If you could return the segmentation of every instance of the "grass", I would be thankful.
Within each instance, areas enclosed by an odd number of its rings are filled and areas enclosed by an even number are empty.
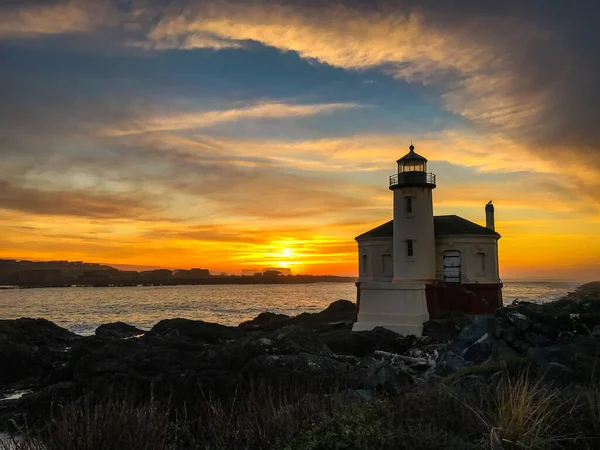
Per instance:
[[[494,450],[507,449],[520,449],[543,450],[554,448],[569,437],[561,435],[561,421],[564,415],[560,409],[560,391],[554,388],[545,386],[539,382],[532,383],[527,376],[522,376],[514,380],[508,378],[506,384],[497,390],[497,405],[491,421],[487,424],[489,428],[490,447]]]
[[[499,377],[486,378],[471,372],[451,383],[435,383],[420,386],[397,397],[365,398],[329,387],[321,391],[301,385],[282,387],[262,385],[239,391],[228,402],[206,397],[192,405],[176,408],[169,402],[151,397],[142,402],[136,397],[86,398],[55,409],[50,420],[42,427],[20,430],[12,445],[0,444],[0,449],[29,450],[187,449],[357,450],[362,449],[434,450],[516,450],[591,449],[600,448],[600,386],[593,384],[562,390],[530,378],[526,370],[516,375],[507,370]]]

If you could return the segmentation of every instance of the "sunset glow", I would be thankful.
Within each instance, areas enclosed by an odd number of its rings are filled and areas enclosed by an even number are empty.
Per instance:
[[[536,9],[450,12],[440,0],[418,7],[406,3],[326,2],[316,8],[302,2],[172,1],[127,8],[112,0],[96,1],[19,2],[19,6],[0,6],[0,173],[0,257],[40,260],[78,260],[139,267],[208,268],[214,273],[240,273],[242,269],[280,267],[296,273],[357,275],[356,236],[392,218],[392,198],[387,179],[412,140],[438,178],[434,199],[434,214],[455,214],[484,225],[484,205],[493,198],[499,234],[500,270],[502,278],[588,280],[600,276],[600,151],[597,46],[584,31],[592,15],[577,10],[578,29],[567,27],[555,15]]]

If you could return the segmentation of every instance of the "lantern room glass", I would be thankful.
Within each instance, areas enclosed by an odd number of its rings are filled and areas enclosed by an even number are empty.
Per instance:
[[[409,172],[426,172],[426,163],[421,161],[404,161],[398,164],[398,173]]]

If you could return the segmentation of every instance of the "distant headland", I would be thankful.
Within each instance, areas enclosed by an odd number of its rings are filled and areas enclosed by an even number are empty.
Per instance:
[[[321,282],[353,282],[357,279],[353,277],[342,277],[330,275],[293,275],[289,273],[289,269],[270,269],[242,276],[222,274],[213,276],[208,269],[194,268],[187,270],[175,270],[161,269],[142,271],[131,271],[119,270],[111,266],[97,263],[89,263],[81,261],[70,261],[62,260],[41,262],[24,260],[0,259],[0,286],[12,286],[24,288],[86,286],[95,287],[154,285],[201,285],[224,284],[301,284]]]

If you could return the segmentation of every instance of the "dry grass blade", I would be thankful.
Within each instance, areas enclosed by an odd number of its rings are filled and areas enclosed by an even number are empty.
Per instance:
[[[516,449],[544,450],[558,446],[560,442],[567,439],[559,434],[559,424],[563,415],[560,405],[560,390],[542,385],[540,382],[531,383],[526,375],[520,375],[514,382],[508,376],[506,384],[498,387],[497,392],[497,410],[494,418],[489,422],[493,424],[490,430],[490,448],[499,450]]]

